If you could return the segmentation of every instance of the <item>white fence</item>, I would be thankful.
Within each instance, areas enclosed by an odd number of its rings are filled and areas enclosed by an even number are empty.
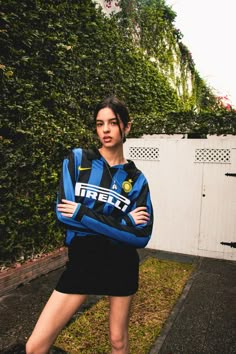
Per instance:
[[[149,243],[148,248],[180,253],[231,260],[236,260],[236,249],[221,244],[221,242],[236,242],[236,177],[227,174],[236,174],[236,137],[230,136],[228,137],[211,137],[207,139],[186,139],[162,137],[147,137],[139,139],[127,139],[125,146],[125,157],[132,159],[144,173],[149,181],[154,209],[154,226],[153,235]]]

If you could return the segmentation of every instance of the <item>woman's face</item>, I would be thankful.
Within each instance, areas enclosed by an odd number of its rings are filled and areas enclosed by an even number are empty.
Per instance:
[[[117,146],[123,143],[123,139],[124,135],[128,133],[130,129],[130,124],[129,122],[126,128],[125,128],[123,123],[118,116],[119,124],[118,123],[115,115],[113,111],[109,108],[102,108],[98,113],[96,119],[96,128],[97,134],[102,145],[105,147],[109,148]]]

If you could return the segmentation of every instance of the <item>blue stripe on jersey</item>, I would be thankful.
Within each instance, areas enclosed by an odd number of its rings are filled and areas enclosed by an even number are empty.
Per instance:
[[[80,165],[81,167],[82,155],[82,149],[80,148],[75,148],[77,149],[73,149],[74,157],[74,165],[75,181],[78,181],[79,175],[80,173],[78,168],[79,168]]]

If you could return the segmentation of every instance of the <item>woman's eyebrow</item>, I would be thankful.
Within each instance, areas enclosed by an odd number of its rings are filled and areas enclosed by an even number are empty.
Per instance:
[[[113,118],[109,118],[108,121],[112,121],[115,120],[116,122],[117,118],[115,117]],[[102,122],[105,120],[101,119],[97,119],[96,122]]]

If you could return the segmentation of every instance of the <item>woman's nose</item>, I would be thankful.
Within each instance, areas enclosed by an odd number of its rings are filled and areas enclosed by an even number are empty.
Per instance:
[[[110,129],[109,124],[106,124],[106,122],[103,126],[103,130],[104,132],[108,132]]]

